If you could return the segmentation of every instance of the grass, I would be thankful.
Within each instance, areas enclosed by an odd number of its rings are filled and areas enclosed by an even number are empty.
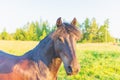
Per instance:
[[[65,72],[63,67],[60,68],[60,72],[59,73],[60,75],[58,80],[120,80],[120,46],[115,45],[108,43],[110,44],[100,43],[92,43],[87,44],[77,44],[77,57],[81,66],[81,70],[78,75],[73,76],[69,76],[65,75]]]
[[[85,44],[77,44],[76,53],[78,60],[81,66],[81,70],[77,75],[71,76],[67,76],[63,66],[63,63],[59,70],[58,76],[58,80],[120,80],[120,46],[118,45],[114,45],[111,43],[105,44],[107,43],[89,43]],[[21,55],[31,49],[35,47],[38,43],[39,42],[27,41],[0,41],[0,50],[3,50],[12,54],[17,55]]]
[[[4,50],[4,51],[14,55],[18,55],[18,56],[22,55],[26,52],[30,50],[35,47],[38,43],[39,42],[33,41],[5,41],[1,40],[0,43],[0,50]]]

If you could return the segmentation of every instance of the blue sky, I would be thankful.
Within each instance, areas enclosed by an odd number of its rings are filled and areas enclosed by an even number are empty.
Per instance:
[[[119,23],[120,15],[120,0],[0,0],[0,31],[2,31],[4,27],[9,32],[13,32],[17,29],[16,28],[22,27],[29,22],[36,21],[40,21],[40,19],[45,20],[49,20],[47,21],[51,24],[55,24],[58,17],[62,17],[64,19],[69,22],[70,21],[75,17],[77,18],[80,23],[81,23],[87,18],[92,19],[93,17],[96,18],[98,24],[101,26],[108,17],[110,24],[109,22],[110,27],[109,30],[112,36],[113,35],[115,37],[119,37],[120,39],[120,28],[119,30],[120,22]]]

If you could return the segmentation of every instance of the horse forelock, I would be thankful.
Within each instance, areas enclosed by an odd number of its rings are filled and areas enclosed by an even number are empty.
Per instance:
[[[68,23],[63,23],[62,26],[58,27],[56,31],[53,33],[52,37],[55,38],[62,37],[66,37],[66,35],[71,35],[71,36],[75,35],[77,38],[78,39],[82,38],[81,37],[81,33],[79,29],[77,29],[79,28]]]

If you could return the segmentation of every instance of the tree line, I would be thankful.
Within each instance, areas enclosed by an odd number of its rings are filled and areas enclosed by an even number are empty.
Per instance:
[[[95,18],[94,18],[91,20],[87,18],[86,18],[84,22],[80,25],[81,31],[82,29],[83,35],[82,42],[114,42],[115,40],[115,38],[111,36],[110,32],[109,31],[109,19],[106,19],[102,25],[98,25],[98,23],[97,23]]]
[[[10,33],[7,32],[6,29],[2,29],[4,30],[0,33],[0,40],[15,40],[30,41],[30,40],[35,41],[39,41],[41,40],[47,35],[51,32],[55,30],[56,28],[56,26],[54,25],[50,26],[48,22],[49,21],[41,21],[39,22],[38,21],[34,22],[28,23],[21,28],[17,28],[15,32],[10,34]],[[78,21],[78,25],[77,25],[82,32],[82,36],[83,36],[81,40],[78,42],[112,42],[116,40],[110,35],[109,28],[109,19],[106,19],[102,25],[98,25],[98,23],[97,23],[95,18],[94,18],[91,20],[87,18],[80,24]]]

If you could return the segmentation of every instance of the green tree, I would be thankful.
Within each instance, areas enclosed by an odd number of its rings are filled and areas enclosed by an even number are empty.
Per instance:
[[[114,41],[114,39],[110,34],[108,28],[109,30],[109,19],[106,19],[104,22],[104,24],[100,26],[100,27],[97,33],[98,35],[99,42],[110,42]]]
[[[36,31],[37,29],[34,23],[32,22],[33,23],[29,24],[28,31],[27,29],[26,36],[27,40],[35,40],[33,41],[37,40],[37,32]]]
[[[83,38],[82,37],[82,42],[86,42],[90,39],[88,39],[89,34],[90,22],[90,21],[87,17],[84,22],[80,25],[80,29],[82,30]]]
[[[43,39],[41,38],[43,37],[50,33],[51,30],[47,21],[41,21],[40,23],[36,21],[37,22],[28,23],[22,28],[16,30],[16,31],[14,35],[14,39],[17,40],[32,40],[35,41]]]
[[[49,34],[51,31],[48,21],[43,21],[41,24],[41,29],[43,34],[44,29],[46,32],[46,34]]]
[[[83,24],[82,22],[82,27],[79,27],[82,29],[83,35],[83,42],[96,42],[97,41],[97,37],[98,25],[95,18],[91,19],[93,20],[91,22],[87,17],[85,21],[84,22]]]
[[[110,34],[108,28],[109,30],[109,19],[107,19],[105,20],[103,25],[98,26],[98,25],[95,18],[91,19],[93,20],[91,22],[87,17],[84,22],[83,21],[82,25],[80,25],[81,30],[82,30],[83,35],[82,42],[109,42],[114,41],[114,39]]]
[[[6,29],[4,28],[1,34],[2,35],[0,35],[2,40],[10,40],[11,37],[10,36],[6,31]]]
[[[25,35],[26,37],[25,31],[24,30],[20,28],[19,30],[18,28],[14,34],[14,39],[17,40],[26,40]]]
[[[99,42],[105,42],[105,34],[106,30],[104,25],[101,25],[97,33],[98,41]]]
[[[46,36],[47,35],[46,30],[43,30],[43,32],[41,36],[40,35],[40,40],[44,39]]]
[[[88,39],[89,37],[89,42],[96,42],[97,41],[97,37],[98,27],[98,23],[97,25],[96,20],[97,19],[93,18],[90,26],[88,30],[89,34]]]
[[[41,40],[38,38],[42,35],[42,31],[41,31],[39,22],[36,22],[35,24],[36,28],[37,40]]]

